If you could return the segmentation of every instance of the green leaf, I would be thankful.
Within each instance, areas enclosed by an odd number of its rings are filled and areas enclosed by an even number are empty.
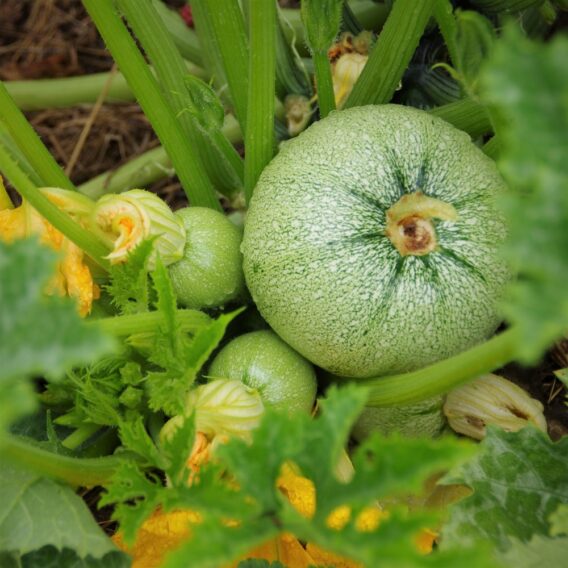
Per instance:
[[[157,334],[156,343],[150,360],[166,370],[149,373],[147,379],[147,386],[149,397],[149,405],[152,410],[163,410],[170,416],[184,413],[186,394],[195,381],[201,369],[223,337],[228,325],[243,309],[239,309],[228,314],[224,314],[198,331],[190,342],[186,340],[182,342],[178,352],[173,350],[167,336]]]
[[[225,112],[222,104],[215,92],[209,85],[194,75],[186,75],[183,79],[187,88],[188,96],[188,100],[193,104],[187,110],[199,123],[206,131],[216,130],[222,128],[224,120]]]
[[[241,504],[235,504],[235,493],[216,494],[217,513],[202,509],[203,522],[192,528],[192,538],[174,553],[167,564],[170,568],[185,566],[216,566],[235,560],[253,547],[284,532],[291,533],[302,542],[310,542],[369,566],[456,566],[461,565],[485,567],[494,565],[485,550],[481,549],[435,554],[430,557],[420,555],[412,543],[421,529],[437,522],[435,513],[392,511],[388,519],[381,519],[379,526],[363,532],[357,529],[357,515],[365,506],[376,510],[376,499],[385,495],[420,486],[431,473],[460,462],[473,451],[471,446],[450,439],[440,442],[377,438],[362,449],[356,460],[360,469],[348,484],[335,479],[336,459],[346,441],[348,433],[366,399],[366,391],[352,386],[331,391],[317,419],[298,415],[291,416],[268,409],[259,428],[255,430],[250,444],[234,438],[216,450],[216,463],[203,466],[198,483],[187,488],[186,502],[205,504],[205,497],[216,472],[226,470],[224,477],[216,477],[217,487],[238,485]],[[312,519],[300,515],[283,496],[277,486],[283,465],[294,461],[313,482],[319,510]],[[338,504],[352,507],[353,515],[344,528],[333,528],[327,524],[327,513]],[[226,518],[234,519],[236,523],[227,526]]]
[[[525,363],[536,362],[545,349],[568,329],[568,264],[565,259],[568,248],[568,159],[568,137],[568,38],[559,36],[544,45],[528,41],[512,26],[505,30],[504,38],[496,43],[494,54],[481,80],[485,90],[481,97],[491,106],[497,134],[503,146],[498,165],[512,191],[503,205],[511,228],[505,253],[520,277],[513,283],[506,307],[507,318],[522,331],[518,357]]]
[[[270,562],[260,559],[249,559],[242,561],[238,564],[237,568],[286,568],[282,563],[278,561]]]
[[[554,537],[555,536],[564,535],[568,536],[568,504],[561,504],[556,510],[549,518],[551,525],[550,535]]]
[[[302,0],[301,7],[301,14],[305,29],[306,39],[312,52],[317,52],[326,51],[330,47],[338,33],[341,22],[342,12],[343,0]]]
[[[46,298],[43,292],[47,282],[54,272],[56,256],[52,251],[39,245],[36,240],[21,240],[8,245],[0,241],[0,304],[2,308],[2,317],[0,321],[0,379],[6,380],[38,374],[60,375],[72,365],[92,361],[109,352],[113,345],[112,340],[95,328],[85,326],[78,315],[73,301],[67,298],[52,297]]]
[[[510,548],[505,552],[498,555],[504,566],[519,568],[540,568],[544,566],[556,567],[563,566],[566,562],[566,552],[568,549],[568,538],[548,538],[540,535],[536,535],[529,542],[523,542],[516,539],[512,540]]]
[[[52,546],[45,546],[38,550],[22,555],[15,553],[4,553],[0,552],[0,565],[4,568],[129,568],[131,564],[131,560],[129,556],[122,552],[118,551],[109,552],[100,558],[95,558],[91,556],[87,556],[83,558],[79,557],[75,551],[67,548],[60,550]]]
[[[110,272],[110,283],[105,290],[111,295],[113,303],[122,314],[133,314],[148,311],[150,303],[150,293],[148,279],[148,262],[153,249],[153,239],[148,239],[139,244],[129,255],[127,263],[114,265]]]
[[[91,555],[95,558],[100,558],[107,553],[116,550],[114,545],[97,524],[83,501],[69,488],[9,463],[0,463],[0,500],[2,507],[0,514],[0,550],[22,555],[50,544],[60,550],[67,548],[73,551],[81,558]]]
[[[477,540],[490,540],[501,550],[505,550],[512,545],[514,538],[526,543],[535,535],[548,535],[550,528],[549,518],[559,505],[568,501],[568,477],[565,472],[568,461],[568,437],[554,444],[539,430],[527,427],[515,433],[509,433],[490,427],[487,436],[480,445],[481,453],[443,479],[443,483],[458,483],[467,485],[473,490],[473,494],[454,505],[450,510],[450,517],[442,532],[442,544],[444,548],[455,548],[470,545]]]
[[[454,61],[460,79],[467,94],[473,97],[477,92],[478,77],[482,65],[490,56],[496,39],[496,35],[493,26],[489,20],[478,12],[466,10],[457,10],[456,15],[456,61]]]
[[[127,544],[133,544],[138,530],[146,519],[156,510],[160,503],[160,492],[164,489],[160,480],[155,476],[151,476],[143,472],[134,462],[124,461],[119,465],[107,486],[107,492],[103,494],[99,503],[101,507],[112,504],[116,504],[113,514],[113,519],[120,521],[120,530]]]
[[[164,568],[217,568],[226,564],[237,557],[245,554],[253,548],[274,537],[279,533],[278,528],[265,520],[260,519],[242,526],[234,527],[223,526],[220,518],[209,518],[192,529],[191,547],[189,551],[184,545],[177,551],[167,556]]]

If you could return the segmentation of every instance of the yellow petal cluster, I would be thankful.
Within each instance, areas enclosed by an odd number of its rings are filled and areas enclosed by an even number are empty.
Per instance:
[[[50,224],[28,203],[24,201],[18,208],[6,208],[0,211],[0,239],[7,242],[28,237],[32,235],[37,235],[41,243],[62,254],[56,266],[56,272],[48,284],[46,292],[50,294],[68,295],[76,299],[79,312],[81,316],[85,316],[90,312],[93,300],[99,297],[99,288],[94,282],[89,269],[84,262],[84,252]],[[52,188],[46,188],[42,191],[50,201],[65,210],[69,204],[66,195],[72,193]],[[80,205],[84,208],[83,199],[79,198]],[[73,197],[74,203],[77,198]]]
[[[146,521],[138,532],[135,544],[131,548],[127,547],[119,533],[113,537],[114,542],[123,550],[131,554],[133,559],[132,568],[159,568],[166,554],[181,545],[191,534],[191,526],[200,522],[200,517],[197,513],[188,510],[165,513],[158,510]],[[333,566],[337,568],[360,568],[360,564],[323,549],[312,543],[303,544],[291,534],[283,533],[250,551],[230,567],[236,567],[241,559],[248,558],[264,559],[270,561],[278,561],[292,568],[305,568],[316,565]],[[296,473],[293,466],[285,464],[276,483],[279,489],[301,515],[310,518],[314,515],[316,506],[315,488],[312,481]],[[358,515],[356,522],[359,531],[373,531],[388,514],[377,507],[368,507]],[[351,518],[351,510],[345,505],[334,510],[327,520],[329,527],[340,531]],[[416,545],[419,551],[426,554],[431,551],[436,534],[430,531],[424,531],[416,538]],[[199,453],[205,451],[202,442],[206,438],[202,435],[199,439]]]

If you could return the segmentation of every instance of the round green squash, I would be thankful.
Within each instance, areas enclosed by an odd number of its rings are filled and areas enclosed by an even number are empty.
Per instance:
[[[217,307],[237,298],[245,292],[245,286],[242,265],[242,255],[240,251],[242,231],[224,215],[211,209],[199,207],[191,207],[178,210],[175,214],[183,221],[186,232],[186,240],[183,258],[168,267],[174,291],[179,302],[182,306],[193,309]]]
[[[221,350],[210,365],[208,375],[213,378],[222,378],[240,380],[247,386],[258,390],[263,401],[272,407],[293,412],[301,411],[309,413],[314,405],[317,385],[313,366],[270,330],[261,330],[241,335],[230,342]]]
[[[354,426],[351,434],[356,440],[361,442],[372,433],[377,431],[386,436],[396,431],[407,438],[418,437],[428,437],[433,438],[439,436],[447,425],[442,409],[443,397],[439,396],[413,404],[380,408],[374,407],[365,407]]]
[[[511,273],[498,252],[507,232],[494,201],[506,189],[493,161],[484,155],[463,132],[421,110],[395,105],[358,107],[333,113],[285,145],[259,178],[247,217],[242,248],[246,281],[259,311],[279,336],[312,362],[337,375],[360,378],[412,370],[460,352],[492,335],[501,320],[498,306]]]

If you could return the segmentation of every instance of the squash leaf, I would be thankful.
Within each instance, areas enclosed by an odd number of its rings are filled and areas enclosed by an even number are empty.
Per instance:
[[[566,562],[566,552],[568,549],[568,537],[558,538],[550,538],[535,534],[529,542],[523,542],[517,539],[512,540],[511,546],[506,552],[499,554],[499,559],[502,560],[504,566],[509,566],[517,568],[540,568],[543,566],[563,566]]]
[[[289,532],[300,540],[369,565],[440,566],[463,565],[485,567],[494,565],[484,549],[452,551],[428,556],[421,555],[414,543],[422,528],[435,527],[440,518],[436,513],[423,511],[410,513],[403,506],[381,516],[375,500],[400,495],[418,489],[431,474],[460,463],[475,452],[473,445],[452,439],[433,440],[410,440],[399,437],[385,438],[377,436],[361,447],[353,458],[358,471],[348,483],[336,479],[336,461],[345,444],[353,422],[366,401],[367,392],[352,385],[341,389],[332,389],[317,418],[297,414],[292,416],[269,409],[249,443],[235,438],[216,448],[214,460],[203,466],[190,486],[180,471],[180,462],[172,456],[186,456],[193,440],[189,418],[182,428],[187,431],[160,443],[159,451],[169,483],[167,488],[159,480],[147,477],[132,463],[117,473],[104,502],[119,503],[115,514],[125,539],[132,542],[143,521],[158,505],[164,512],[189,508],[201,515],[201,522],[191,525],[191,538],[168,556],[165,565],[169,567],[216,567],[243,557],[249,550]],[[294,508],[277,486],[286,467],[297,467],[300,473],[308,478],[322,512],[312,517],[303,515]],[[362,532],[358,527],[359,512],[370,507],[380,523]],[[329,525],[329,511],[349,507],[353,513],[344,526]],[[144,451],[151,458],[153,452]]]
[[[11,463],[1,463],[0,468],[0,501],[2,505],[0,516],[0,551],[17,555],[26,555],[50,545],[59,551],[66,549],[81,559],[89,555],[95,558],[101,558],[108,553],[117,550],[112,542],[104,533],[93,518],[84,501],[69,488]]]
[[[38,550],[21,555],[16,553],[8,553],[0,552],[0,565],[3,568],[129,568],[131,564],[130,558],[125,554],[119,551],[112,551],[99,558],[89,555],[83,558],[79,557],[75,551],[67,548],[60,550],[52,546],[45,546]]]
[[[568,245],[568,148],[568,38],[559,36],[544,45],[523,38],[518,30],[510,25],[501,41],[496,42],[494,53],[482,79],[485,90],[482,98],[491,108],[497,135],[503,144],[498,165],[512,191],[503,204],[511,227],[506,252],[507,258],[518,273],[518,279],[513,285],[505,308],[508,319],[522,331],[518,356],[524,363],[535,363],[548,346],[568,329],[568,264],[565,259]]]
[[[110,284],[106,286],[106,291],[111,295],[112,301],[122,314],[130,314],[148,311],[150,303],[150,288],[148,280],[148,261],[153,249],[155,239],[148,239],[143,241],[129,253],[127,262],[112,266],[110,272]]]
[[[30,384],[23,379],[37,375],[47,375],[56,380],[72,365],[91,362],[113,350],[114,344],[112,339],[93,326],[87,326],[81,320],[71,299],[44,295],[44,290],[55,269],[56,255],[49,249],[39,245],[37,241],[30,239],[17,241],[12,244],[0,243],[0,304],[2,308],[0,322],[0,429],[35,408],[35,398]]]
[[[477,540],[489,540],[503,551],[511,547],[515,539],[527,544],[534,535],[548,536],[551,529],[550,517],[562,503],[568,502],[568,478],[565,473],[568,460],[568,437],[553,444],[544,433],[529,426],[515,433],[508,433],[490,426],[487,436],[480,445],[481,451],[476,457],[445,477],[442,483],[458,483],[467,485],[473,490],[473,494],[455,504],[450,510],[450,517],[442,532],[442,544],[445,549],[470,545]]]
[[[110,351],[113,345],[111,339],[95,328],[85,326],[78,315],[73,301],[67,298],[46,297],[43,292],[47,282],[54,272],[56,254],[31,239],[18,241],[10,245],[0,242],[0,303],[2,310],[0,321],[0,377],[4,380],[46,373],[52,376],[60,375],[72,365],[95,360]]]

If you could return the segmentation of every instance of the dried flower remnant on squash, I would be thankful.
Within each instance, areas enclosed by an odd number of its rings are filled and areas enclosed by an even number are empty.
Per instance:
[[[41,243],[62,254],[56,266],[56,272],[48,284],[46,291],[47,294],[68,295],[77,301],[78,311],[81,316],[85,316],[90,313],[93,301],[99,297],[100,291],[98,287],[94,282],[90,271],[84,260],[84,252],[55,228],[36,211],[30,204],[25,201],[18,207],[0,210],[0,238],[6,242],[37,235]],[[41,188],[42,192],[50,201],[69,214],[76,220],[82,223],[94,205],[89,199],[74,192],[55,188]]]

